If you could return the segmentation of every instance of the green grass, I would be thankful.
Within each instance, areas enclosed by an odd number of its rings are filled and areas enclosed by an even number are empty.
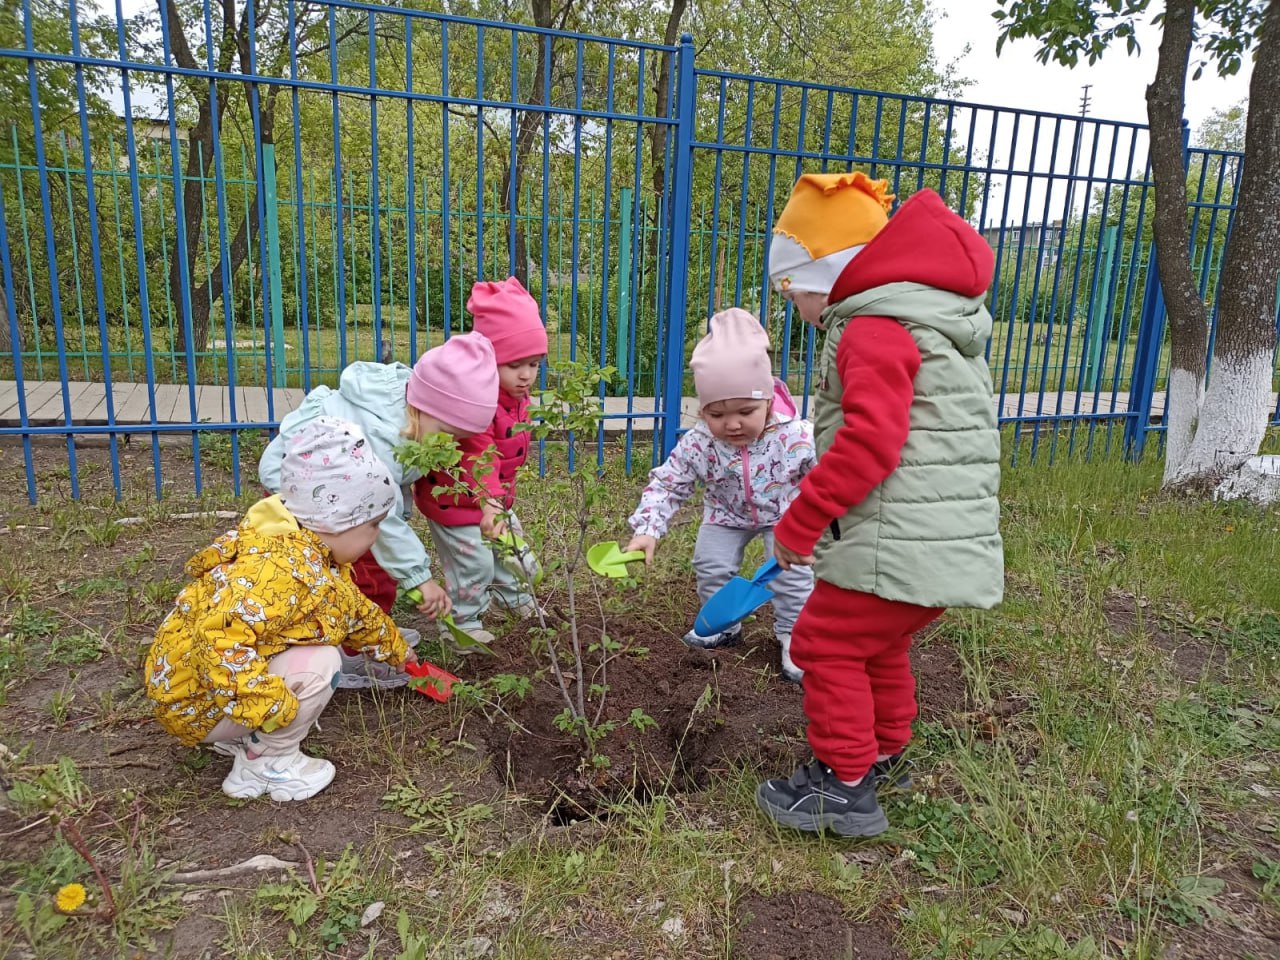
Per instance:
[[[880,923],[909,958],[1160,958],[1175,941],[1196,955],[1268,956],[1275,945],[1256,932],[1279,921],[1276,796],[1280,789],[1280,604],[1276,512],[1167,499],[1158,492],[1159,465],[1104,461],[1021,465],[1005,473],[1003,500],[1008,572],[1006,602],[991,613],[951,612],[925,644],[955,651],[966,695],[946,716],[916,725],[917,793],[884,798],[892,830],[871,843],[807,837],[776,829],[756,813],[751,796],[758,778],[782,770],[742,769],[719,774],[700,792],[618,800],[609,818],[556,827],[503,785],[504,759],[475,749],[482,713],[450,706],[430,732],[403,698],[378,697],[376,712],[347,708],[332,719],[347,735],[332,748],[342,776],[362,785],[359,810],[324,814],[370,821],[349,849],[315,856],[315,885],[305,871],[243,880],[233,894],[181,908],[156,857],[155,825],[222,810],[225,799],[192,786],[217,784],[198,754],[169,770],[163,787],[129,799],[91,763],[79,769],[30,750],[20,714],[0,705],[0,739],[13,753],[0,763],[21,828],[55,809],[97,825],[89,840],[125,904],[115,921],[75,915],[44,936],[37,957],[130,956],[183,915],[206,917],[205,941],[228,955],[259,958],[444,956],[463,948],[502,957],[734,957],[743,897],[816,892],[841,902],[849,921]],[[73,695],[71,673],[53,674],[36,650],[56,637],[69,660],[121,655],[118,642],[67,623],[64,602],[103,602],[121,577],[154,624],[176,589],[173,570],[158,565],[176,546],[146,552],[164,520],[124,531],[104,572],[65,584],[68,560],[100,547],[74,508],[62,507],[65,545],[5,576],[0,596],[0,669],[10,694],[37,682]],[[678,616],[691,583],[692,522],[663,540],[656,564],[629,591],[606,596],[607,605],[658,618]],[[95,880],[62,839],[50,836],[0,865],[0,884],[38,906],[63,882]],[[308,840],[316,821],[292,808],[255,821],[265,850]],[[556,485],[529,483],[522,514],[535,541],[557,527]],[[98,732],[137,725],[140,707],[95,710],[81,699],[61,704],[68,727],[91,721]],[[641,480],[614,478],[597,508],[604,529],[619,535]],[[26,933],[0,926],[0,941],[31,949]],[[159,741],[148,756],[166,766],[179,751]],[[381,917],[362,929],[359,919],[374,902],[383,904]],[[787,935],[805,940],[804,915]],[[683,655],[655,649],[678,669]],[[823,955],[844,957],[838,940]]]

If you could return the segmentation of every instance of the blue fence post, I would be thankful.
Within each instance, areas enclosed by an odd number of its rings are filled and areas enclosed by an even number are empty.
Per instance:
[[[677,68],[677,93],[675,101],[675,144],[672,176],[669,185],[672,199],[670,221],[669,278],[665,308],[667,315],[661,433],[661,451],[664,459],[676,445],[681,424],[685,359],[684,355],[690,242],[689,230],[691,207],[694,116],[694,52],[691,33],[684,33],[680,39]]]
[[[1130,387],[1128,418],[1125,425],[1124,448],[1129,459],[1136,462],[1141,460],[1150,426],[1154,393],[1166,323],[1166,308],[1158,273],[1158,253],[1154,239],[1149,250],[1148,269],[1144,299],[1134,360],[1134,369]],[[1185,171],[1188,161],[1190,132],[1188,121],[1184,119],[1182,123],[1182,139]]]

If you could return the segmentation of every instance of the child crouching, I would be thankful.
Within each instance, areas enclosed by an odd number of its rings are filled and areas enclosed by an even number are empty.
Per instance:
[[[282,462],[280,492],[253,505],[237,529],[229,532],[188,561],[187,572],[194,580],[179,593],[173,610],[160,626],[145,662],[145,684],[161,726],[187,746],[206,742],[234,760],[221,788],[229,797],[250,798],[267,793],[276,801],[308,799],[324,789],[336,774],[332,762],[302,754],[299,746],[331,699],[342,663],[337,645],[346,644],[397,666],[416,659],[392,621],[351,581],[351,563],[365,553],[377,537],[380,524],[397,502],[398,490],[387,467],[373,455],[363,431],[352,422],[318,416],[289,438]]]
[[[699,484],[705,487],[703,516],[693,558],[700,600],[704,603],[738,572],[746,546],[758,536],[763,538],[767,557],[773,555],[773,528],[800,490],[800,481],[815,463],[812,426],[799,416],[784,382],[772,378],[768,337],[757,319],[742,309],[730,309],[712,316],[709,333],[698,343],[690,359],[703,419],[683,436],[666,462],[652,471],[639,506],[629,521],[635,535],[626,550],[642,550],[650,563],[658,539],[665,534],[672,517]],[[800,567],[779,575],[772,583],[775,633],[781,648],[782,674],[790,682],[800,682],[802,674],[790,657],[791,630],[814,585],[811,571]],[[739,643],[742,627],[735,625],[724,632],[704,637],[691,630],[682,637],[687,646],[710,649]]]

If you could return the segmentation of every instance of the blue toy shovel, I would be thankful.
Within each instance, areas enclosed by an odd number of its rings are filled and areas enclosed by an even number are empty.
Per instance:
[[[750,581],[737,575],[719,590],[704,604],[695,621],[694,629],[697,634],[706,637],[722,632],[740,622],[774,597],[766,585],[783,571],[775,559],[770,559],[760,566]]]

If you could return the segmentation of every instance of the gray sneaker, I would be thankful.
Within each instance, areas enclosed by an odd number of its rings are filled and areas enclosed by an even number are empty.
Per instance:
[[[393,689],[409,684],[410,677],[407,673],[387,663],[378,661],[359,653],[352,655],[339,647],[341,658],[341,669],[338,685],[338,689]]]
[[[706,650],[715,649],[737,645],[741,641],[742,625],[736,625],[727,630],[706,636],[701,635],[691,630],[682,637],[682,641],[689,647]]]

